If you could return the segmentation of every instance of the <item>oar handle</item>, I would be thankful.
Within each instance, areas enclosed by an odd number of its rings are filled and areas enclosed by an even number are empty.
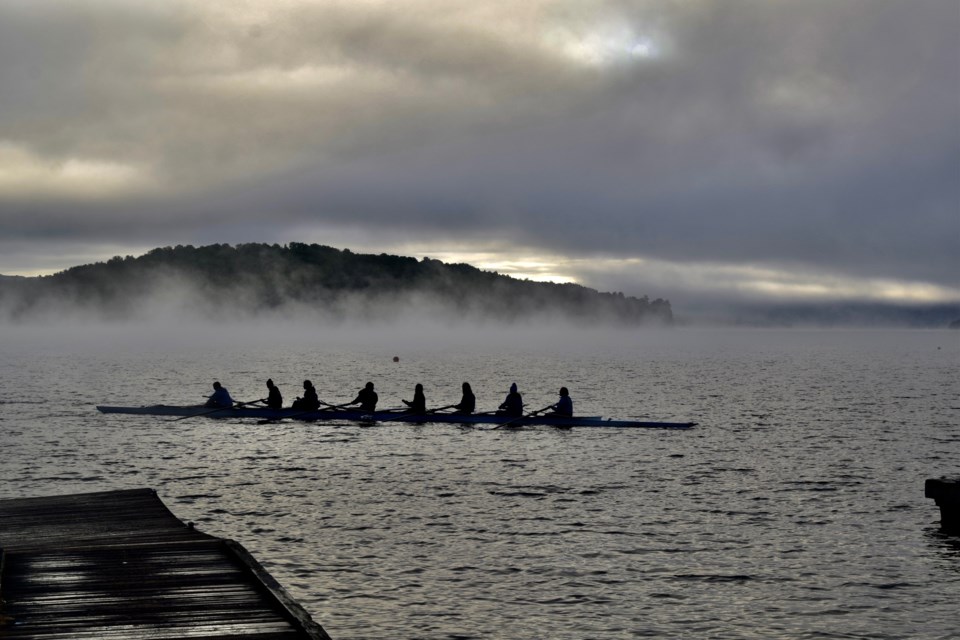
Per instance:
[[[377,421],[381,423],[407,418],[408,419],[420,417],[424,417],[442,410],[452,408],[458,405],[449,405],[446,406],[420,412],[409,411],[400,413],[395,416]],[[395,411],[393,409],[384,411]]]
[[[550,409],[555,405],[551,404],[539,410],[533,412],[527,415],[529,416],[526,417],[531,417],[539,414]]]
[[[495,426],[494,430],[510,426],[516,423],[521,421],[526,418],[533,417],[553,407],[555,405],[551,404],[541,409],[525,414],[505,423]]]
[[[176,418],[170,421],[178,421],[195,417],[201,417],[222,411],[233,409],[233,408],[243,406],[260,401],[258,400],[240,403],[235,403],[231,406],[219,407],[212,407],[208,410],[200,413],[183,416]]]
[[[453,405],[449,405],[433,409],[428,410],[424,413],[434,413],[455,407],[459,405],[454,404]]]
[[[317,409],[315,410],[304,411],[289,415],[278,416],[278,417],[259,420],[256,424],[266,424],[278,422],[284,419],[295,419],[310,414],[317,413],[327,410],[325,409]]]

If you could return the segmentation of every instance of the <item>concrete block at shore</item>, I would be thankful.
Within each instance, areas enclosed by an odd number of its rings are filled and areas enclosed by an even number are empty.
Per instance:
[[[939,507],[941,512],[941,529],[947,533],[960,535],[960,477],[951,478],[927,479],[925,483],[925,497],[933,499]]]

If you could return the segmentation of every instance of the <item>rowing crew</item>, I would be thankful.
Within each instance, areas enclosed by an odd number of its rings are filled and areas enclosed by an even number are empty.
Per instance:
[[[310,380],[303,380],[304,395],[293,402],[290,408],[304,412],[319,411],[322,404],[329,408],[346,408],[358,404],[361,411],[375,412],[378,399],[373,382],[367,382],[352,401],[343,404],[335,405],[320,401],[315,388]],[[244,405],[258,403],[263,403],[269,408],[278,410],[282,408],[283,397],[271,378],[265,382],[268,389],[268,398],[242,403],[235,403],[227,389],[217,381],[213,383],[214,393],[209,396],[205,406],[213,408],[232,408],[235,404]],[[509,417],[520,417],[524,415],[524,403],[516,383],[512,383],[504,401],[494,414]],[[559,391],[560,401],[533,413],[539,414],[545,411],[550,411],[549,415],[561,417],[573,417],[573,404],[567,388],[562,386]],[[474,413],[476,408],[476,399],[468,382],[463,382],[462,387],[462,397],[460,403],[429,411],[430,412],[453,408],[455,414],[469,415]],[[415,386],[413,401],[402,400],[410,414],[421,414],[428,413],[422,383]]]

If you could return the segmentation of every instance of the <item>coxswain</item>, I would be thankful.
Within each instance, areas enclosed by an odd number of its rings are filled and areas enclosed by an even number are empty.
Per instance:
[[[523,402],[522,397],[515,382],[510,386],[510,390],[504,401],[499,407],[496,415],[515,417],[519,417],[523,415]]]
[[[464,382],[462,385],[462,398],[459,404],[455,405],[456,413],[467,415],[472,414],[475,410],[476,399],[468,382]]]
[[[278,388],[274,383],[272,379],[269,379],[265,382],[268,389],[268,397],[260,401],[265,403],[270,409],[281,409],[283,402],[282,396]]]
[[[221,385],[218,381],[213,382],[214,393],[209,396],[205,404],[206,407],[229,408],[233,406],[234,402],[226,388]]]
[[[374,412],[378,401],[378,396],[374,389],[374,384],[371,382],[367,382],[364,388],[360,390],[356,398],[347,404],[347,406],[359,403],[361,411]]]
[[[402,400],[403,403],[409,407],[408,413],[422,414],[426,412],[426,402],[423,390],[423,385],[419,383],[415,385],[415,392],[412,401]]]
[[[550,407],[551,412],[548,415],[560,417],[573,417],[573,405],[572,400],[569,395],[569,390],[565,387],[561,387],[559,391],[559,400],[557,403]]]
[[[304,395],[302,398],[298,397],[293,403],[291,408],[307,412],[312,411],[316,411],[320,405],[316,390],[310,380],[303,380]]]

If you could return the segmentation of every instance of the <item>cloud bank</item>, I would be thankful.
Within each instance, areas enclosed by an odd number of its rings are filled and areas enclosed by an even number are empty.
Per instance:
[[[285,1],[136,3],[102,0],[81,3],[11,0],[0,10],[0,274],[43,270],[41,256],[127,253],[175,243],[315,241],[367,250],[415,249],[417,255],[497,254],[493,262],[540,262],[549,273],[600,288],[672,298],[721,292],[750,298],[777,297],[960,300],[960,21],[953,0],[848,0],[828,3],[785,0],[578,2],[551,0],[482,3]]]

